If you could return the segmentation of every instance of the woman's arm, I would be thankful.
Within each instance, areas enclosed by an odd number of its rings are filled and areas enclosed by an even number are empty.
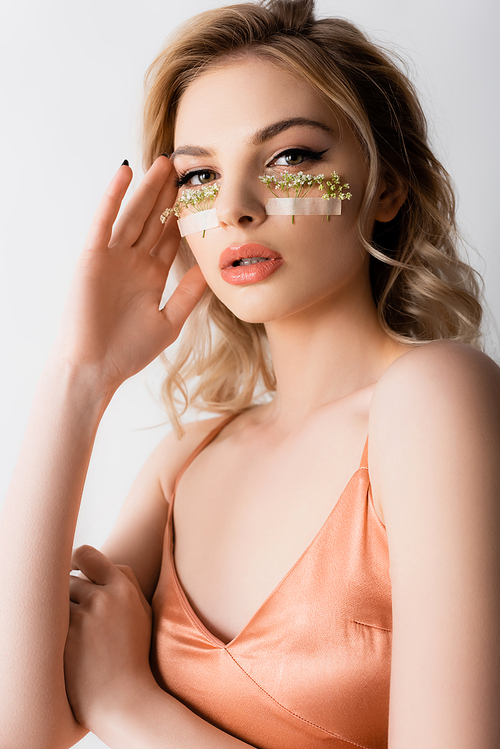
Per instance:
[[[222,417],[187,424],[180,443],[171,433],[162,440],[147,460],[133,484],[111,534],[104,546],[105,554],[90,547],[82,547],[73,553],[73,566],[83,572],[87,580],[73,576],[70,582],[71,618],[65,653],[65,682],[73,712],[80,723],[91,730],[111,747],[175,747],[249,747],[200,718],[158,686],[151,672],[149,661],[151,630],[151,614],[149,604],[159,575],[168,505],[166,499],[171,496],[175,479],[186,459]]]
[[[0,683],[0,731],[3,749],[58,749],[72,745],[84,734],[74,719],[66,697],[63,664],[63,655],[69,620],[69,574],[74,530],[92,446],[99,421],[114,392],[124,380],[142,369],[176,338],[183,323],[207,286],[196,268],[187,273],[162,312],[158,308],[168,271],[178,246],[178,236],[168,225],[163,231],[159,218],[166,205],[172,204],[176,191],[169,160],[161,156],[155,163],[115,224],[116,217],[132,176],[130,168],[122,167],[110,184],[97,213],[78,265],[61,329],[38,388],[24,445],[3,510],[0,527],[0,660],[3,668]]]
[[[76,577],[71,580],[71,620],[65,653],[66,681],[70,702],[79,721],[113,749],[164,749],[169,746],[178,749],[236,749],[251,746],[222,731],[198,716],[158,686],[149,667],[151,628],[150,609],[131,570],[117,567],[103,553],[85,545],[74,552],[72,565],[83,573],[86,579]]]
[[[387,529],[393,597],[393,651],[391,679],[389,749],[497,749],[500,745],[500,375],[498,367],[483,354],[463,344],[442,342],[420,347],[397,360],[380,381],[375,394],[370,421],[370,472],[374,493],[380,499]]]
[[[63,651],[69,620],[68,596],[69,592],[68,569],[78,508],[95,434],[106,403],[103,398],[94,398],[89,382],[52,361],[46,369],[39,384],[21,454],[2,514],[0,530],[0,617],[2,677],[0,681],[0,731],[3,746],[9,748],[70,746],[86,733],[74,720],[66,698],[63,674]]]
[[[146,599],[151,602],[158,581],[163,553],[164,535],[168,512],[168,502],[173,492],[175,481],[183,465],[194,450],[220,421],[225,419],[226,415],[185,424],[183,437],[179,441],[172,432],[164,437],[151,454],[139,472],[128,493],[111,533],[100,550],[115,564],[130,567]]]
[[[111,749],[165,749],[169,747],[180,749],[255,749],[248,744],[224,732],[202,719],[156,685],[151,685],[151,689],[143,691],[139,700],[131,700],[127,710],[119,711],[109,717],[108,721],[97,734]],[[255,720],[259,721],[259,715],[255,715]]]

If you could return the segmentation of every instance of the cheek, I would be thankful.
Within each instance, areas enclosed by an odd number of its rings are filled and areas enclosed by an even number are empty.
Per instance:
[[[285,243],[294,250],[294,256],[299,257],[303,260],[333,259],[352,254],[353,250],[359,246],[357,219],[355,211],[350,210],[350,206],[342,205],[342,215],[320,216],[295,216],[293,226],[290,217],[280,217],[280,223],[276,228]]]
[[[221,251],[209,229],[203,238],[201,233],[185,237],[186,242],[191,254],[199,266],[206,280],[211,288],[215,280],[220,278],[219,269],[219,256]]]
[[[289,251],[287,264],[291,277],[296,283],[290,283],[290,288],[294,288],[294,293],[305,298],[320,296],[353,281],[360,273],[364,273],[365,258],[366,254],[359,242],[358,236],[357,221],[343,216],[331,216],[329,220],[322,217],[299,217],[293,227],[283,231],[282,236],[288,240]]]

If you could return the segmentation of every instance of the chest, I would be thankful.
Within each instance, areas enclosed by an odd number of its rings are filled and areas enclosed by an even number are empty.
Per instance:
[[[206,472],[186,474],[173,507],[178,518],[174,540],[171,515],[167,527],[162,570],[153,602],[152,666],[159,684],[204,718],[253,746],[265,746],[274,749],[311,747],[339,749],[347,744],[378,749],[386,748],[391,656],[391,597],[387,537],[369,501],[369,476],[365,464],[353,474],[340,498],[329,499],[326,523],[309,493],[309,511],[301,516],[315,515],[322,528],[314,530],[314,540],[281,570],[275,556],[258,565],[265,548],[260,537],[243,544],[245,533],[237,539],[250,559],[241,554],[236,542],[228,548],[227,538],[253,520],[253,529],[267,537],[261,517],[266,507],[253,511],[261,502],[244,489],[262,490],[266,502],[300,500],[303,480],[300,470],[295,471],[293,461],[281,463],[278,450],[270,463],[277,472],[289,465],[292,478],[281,494],[265,489],[274,474],[263,471],[259,481],[254,482],[250,462],[247,471],[213,471],[211,489]],[[274,527],[273,545],[291,549],[289,527],[307,544],[302,526],[282,521]],[[221,502],[220,508],[194,515],[195,498],[201,496]],[[203,523],[211,523],[213,513],[224,527],[224,533],[213,524],[216,542],[204,544]],[[231,557],[221,559],[221,578],[213,581],[221,548]],[[317,449],[307,465],[311,470],[320,456]],[[208,556],[203,561],[195,542],[201,542]],[[228,457],[235,456],[228,441],[223,452]],[[235,588],[231,584],[231,573],[238,564]],[[191,566],[191,559],[199,559],[200,567]],[[210,462],[218,461],[214,448]],[[249,568],[248,579],[242,573]]]
[[[178,577],[195,612],[212,633],[224,641],[229,641],[239,633],[307,550],[331,514],[350,479],[358,468],[366,437],[367,419],[357,419],[345,424],[338,431],[326,430],[319,425],[276,444],[256,434],[255,439],[232,437],[212,442],[193,462],[180,482],[175,502],[173,517],[175,536],[174,556]]]

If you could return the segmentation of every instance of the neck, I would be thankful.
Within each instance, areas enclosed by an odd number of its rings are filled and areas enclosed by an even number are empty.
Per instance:
[[[345,397],[377,381],[385,370],[406,348],[395,342],[384,332],[378,320],[375,306],[369,287],[354,293],[351,287],[341,300],[337,295],[334,304],[328,298],[313,307],[285,319],[266,323],[266,327],[277,384],[276,396],[268,411],[269,418],[279,423],[285,428],[290,428],[316,409]]]

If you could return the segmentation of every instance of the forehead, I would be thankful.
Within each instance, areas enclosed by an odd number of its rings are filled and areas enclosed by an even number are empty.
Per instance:
[[[292,72],[261,58],[252,56],[239,60],[229,60],[199,75],[184,92],[179,105],[175,130],[175,148],[185,143],[222,142],[233,134],[234,138],[250,139],[254,132],[276,121],[301,117],[322,122],[333,127],[338,126],[338,115],[313,86]]]

